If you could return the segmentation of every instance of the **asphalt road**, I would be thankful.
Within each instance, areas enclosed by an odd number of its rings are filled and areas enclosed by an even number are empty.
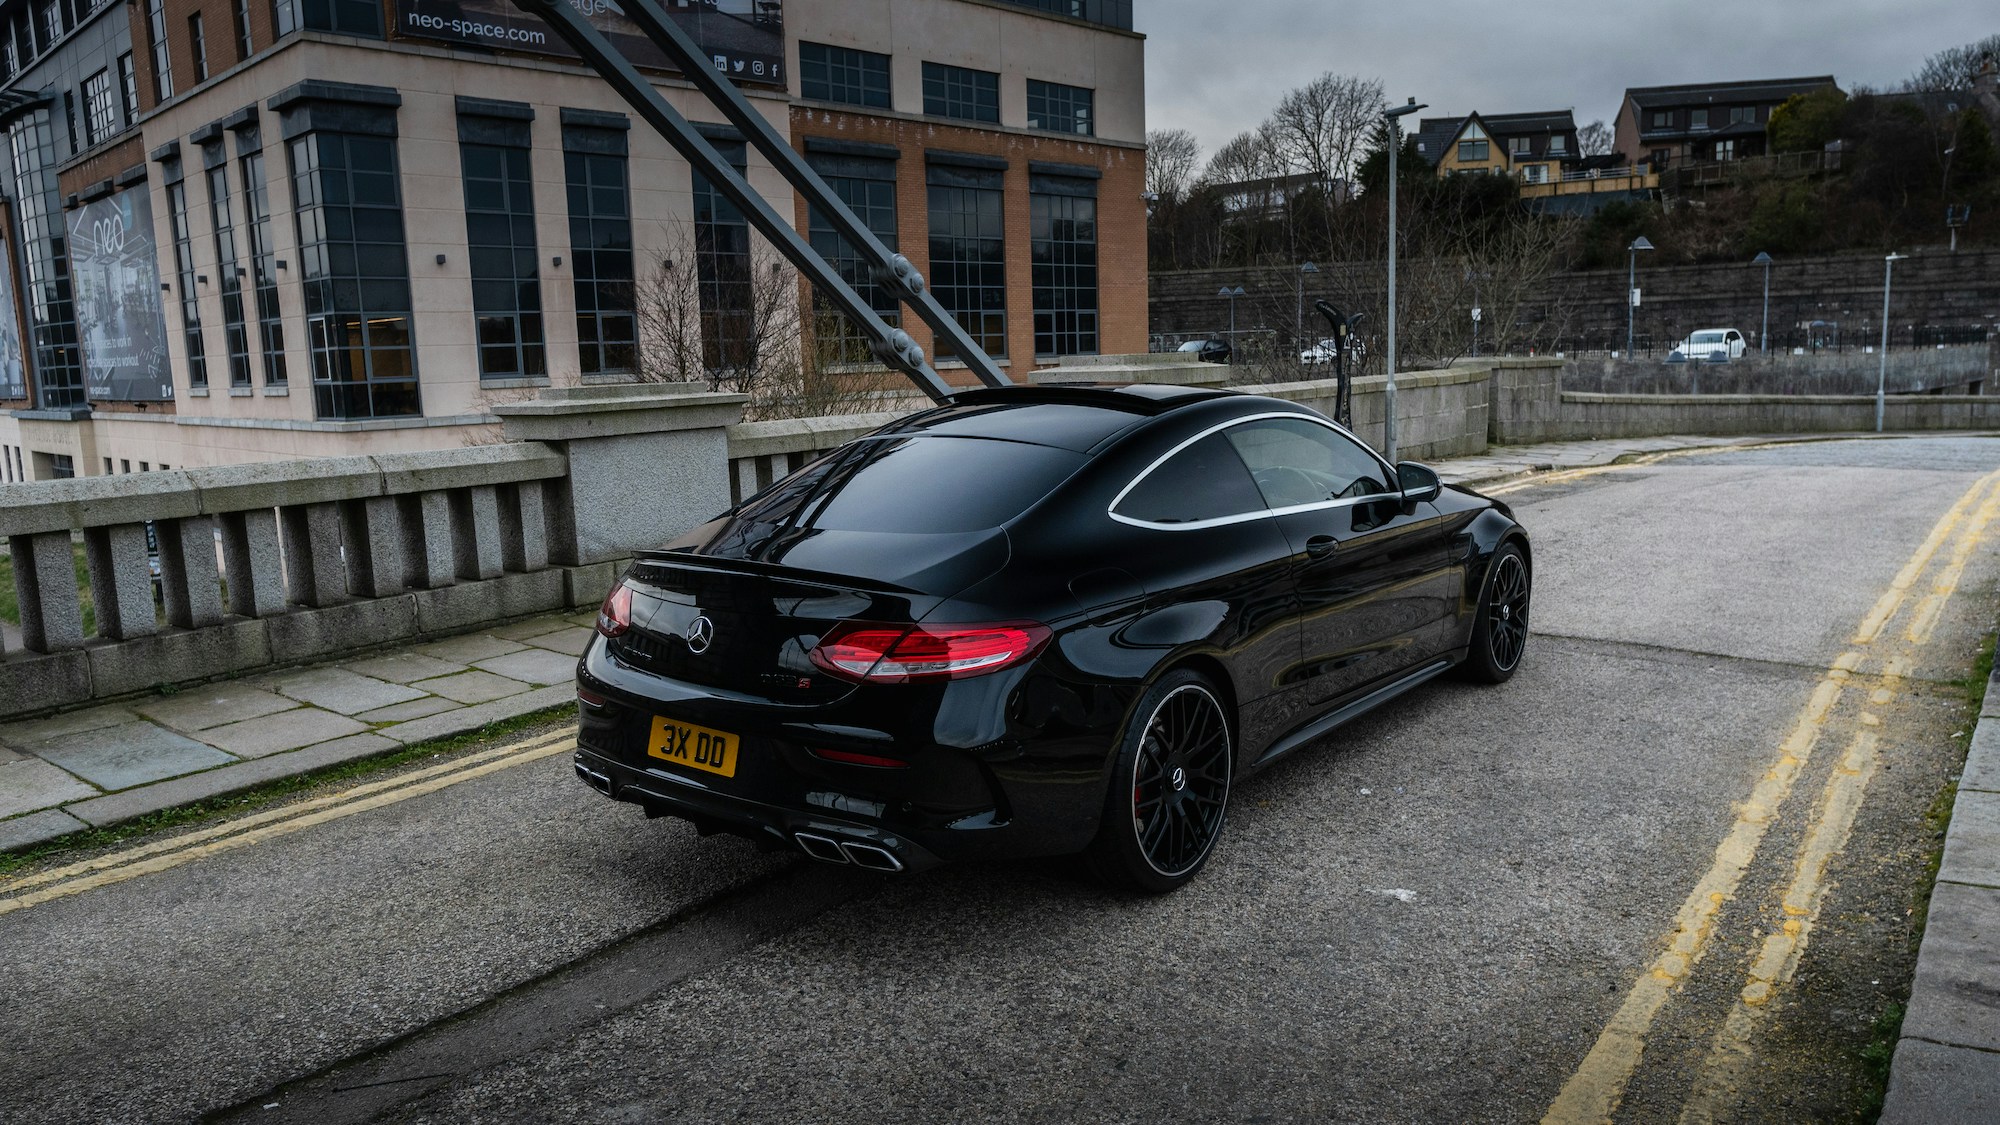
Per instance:
[[[2000,439],[1913,438],[1819,443],[1683,457],[1606,471],[1557,474],[1508,493],[1536,539],[1536,632],[1523,673],[1497,690],[1440,681],[1239,786],[1221,849],[1195,884],[1163,899],[1112,896],[1058,864],[965,866],[890,880],[770,855],[605,801],[573,780],[561,743],[435,763],[377,784],[98,860],[101,868],[0,880],[0,1121],[508,1121],[1573,1121],[1838,1120],[1866,1113],[1870,1025],[1908,989],[1913,901],[1934,836],[1922,815],[1961,761],[1965,713],[1958,685],[1995,616],[2000,567]]]

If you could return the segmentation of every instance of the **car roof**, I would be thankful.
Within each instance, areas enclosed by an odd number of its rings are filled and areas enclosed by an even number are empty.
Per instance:
[[[924,433],[936,436],[1012,440],[1086,452],[1150,419],[1201,403],[1240,396],[1236,392],[1205,388],[1148,384],[1057,383],[968,390],[952,395],[946,404],[895,423],[877,433],[884,436]]]

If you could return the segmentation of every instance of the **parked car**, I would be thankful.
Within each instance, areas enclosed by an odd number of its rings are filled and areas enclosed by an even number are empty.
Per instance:
[[[1175,889],[1200,871],[1222,830],[1234,782],[1455,666],[1489,684],[1507,681],[1522,662],[1529,629],[1531,558],[1527,534],[1503,503],[1452,487],[1415,462],[1393,467],[1328,418],[1292,402],[1217,390],[1139,385],[980,389],[851,441],[662,548],[640,553],[609,595],[577,669],[580,720],[575,773],[610,798],[833,863],[895,872],[953,859],[1082,854],[1109,883],[1152,893]]]
[[[1233,349],[1227,340],[1217,337],[1211,337],[1205,339],[1186,341],[1176,350],[1181,353],[1195,353],[1201,362],[1224,364],[1230,362]]]
[[[1682,360],[1705,360],[1711,362],[1724,362],[1740,358],[1746,353],[1746,341],[1742,334],[1736,329],[1707,329],[1696,331],[1673,347],[1668,358],[1671,363],[1677,354]]]
[[[1313,347],[1300,351],[1300,363],[1309,366],[1332,364],[1340,345],[1336,338],[1329,337],[1319,340]],[[1365,358],[1365,345],[1358,336],[1349,336],[1345,361],[1345,366],[1351,369],[1358,369]]]

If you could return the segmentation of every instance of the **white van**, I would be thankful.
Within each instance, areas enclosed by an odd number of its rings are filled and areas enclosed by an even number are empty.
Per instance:
[[[1746,352],[1746,341],[1742,333],[1734,329],[1706,329],[1695,331],[1687,338],[1674,346],[1673,353],[1687,360],[1706,360],[1719,362],[1741,358]]]

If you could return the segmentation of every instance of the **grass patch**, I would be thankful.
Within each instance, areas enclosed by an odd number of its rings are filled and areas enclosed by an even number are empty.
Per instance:
[[[19,852],[0,853],[0,879],[62,854],[110,847],[141,836],[172,829],[182,828],[256,811],[310,791],[385,773],[424,759],[466,753],[509,736],[575,718],[574,703],[567,703],[519,717],[496,722],[471,732],[422,743],[396,751],[274,781],[237,793],[160,811],[112,826],[73,833]]]
[[[1906,1011],[1905,1004],[1891,1002],[1872,1023],[1869,1041],[1859,1053],[1868,1079],[1868,1099],[1862,1107],[1863,1120],[1873,1121],[1879,1118],[1886,1095],[1893,1058]]]

